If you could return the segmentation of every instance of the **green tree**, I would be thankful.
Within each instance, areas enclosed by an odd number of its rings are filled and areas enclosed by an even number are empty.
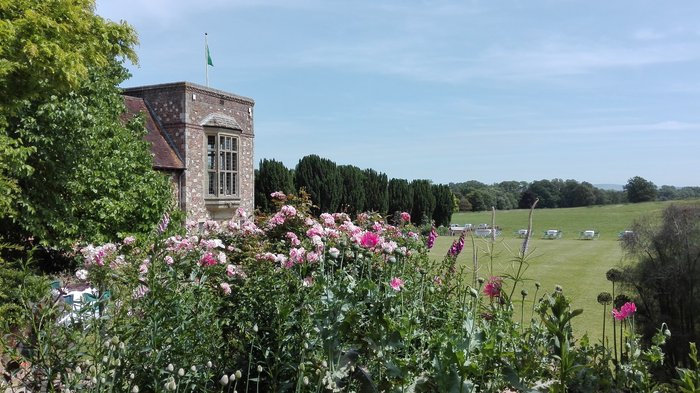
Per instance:
[[[116,63],[93,72],[82,87],[71,93],[49,97],[46,102],[35,101],[20,112],[21,120],[12,124],[15,135],[36,151],[27,158],[27,163],[33,170],[31,175],[18,179],[21,191],[16,204],[17,215],[3,221],[2,228],[6,235],[15,234],[25,238],[31,236],[49,246],[69,247],[76,242],[103,242],[116,239],[126,233],[144,232],[153,228],[162,214],[170,207],[172,200],[171,186],[166,176],[153,170],[149,144],[144,141],[145,131],[142,118],[136,118],[124,124],[121,118],[124,111],[123,99],[117,86],[127,75],[122,66]]]
[[[536,196],[540,200],[537,206],[539,208],[554,208],[559,207],[559,203],[561,198],[560,191],[557,183],[544,179],[532,183],[527,189]]]
[[[383,173],[379,173],[372,169],[367,169],[364,171],[365,183],[365,210],[377,212],[383,215],[387,213],[388,209],[388,182],[387,175]]]
[[[676,187],[668,185],[662,185],[658,191],[658,199],[663,201],[670,200],[674,200],[679,199],[679,191]]]
[[[583,182],[575,185],[567,192],[567,198],[569,206],[572,207],[590,206],[596,204],[596,194],[593,185],[587,182]]]
[[[15,0],[11,1],[0,1],[0,92],[0,126],[7,126],[7,118],[29,102],[41,101],[54,94],[68,93],[81,86],[91,73],[91,69],[111,66],[115,59],[137,61],[133,48],[137,41],[136,32],[126,22],[116,23],[102,18],[94,13],[95,0]]]
[[[431,187],[431,181],[420,179],[411,181],[411,185],[413,196],[413,201],[411,213],[411,219],[414,224],[419,225],[429,223],[433,214],[436,202]]]
[[[632,226],[634,236],[624,236],[623,241],[623,250],[636,261],[626,267],[623,282],[638,293],[641,303],[638,307],[639,313],[635,320],[646,338],[650,339],[664,321],[672,333],[670,340],[665,346],[670,355],[670,364],[681,364],[687,358],[688,342],[696,342],[700,337],[700,296],[698,289],[700,282],[700,225],[700,204],[690,205],[670,205],[663,213],[661,220],[648,217],[637,220]]]
[[[286,194],[292,194],[294,191],[294,179],[291,170],[285,167],[283,163],[275,160],[262,159],[259,164],[259,168],[256,172],[255,181],[255,204],[261,210],[267,212],[273,212],[276,208],[272,202],[270,196],[273,192],[280,191]]]
[[[453,212],[454,196],[448,185],[432,185],[432,190],[435,200],[435,208],[433,212],[432,218],[436,226],[449,226]]]
[[[496,205],[496,198],[492,194],[486,187],[482,189],[476,189],[472,191],[468,194],[466,196],[470,203],[472,207],[472,211],[484,211],[489,210]]]
[[[537,199],[537,195],[532,191],[528,189],[524,190],[526,191],[523,191],[520,197],[518,204],[518,208],[523,209],[527,209],[531,207]]]
[[[116,24],[94,15],[94,0],[59,1],[20,0],[15,1],[0,1],[0,92],[0,183],[0,218],[17,215],[16,207],[13,203],[22,192],[17,181],[32,174],[34,170],[27,163],[28,156],[34,152],[34,147],[19,139],[15,132],[20,111],[26,112],[26,107],[33,102],[41,101],[53,95],[64,94],[76,89],[88,77],[90,68],[107,66],[117,58],[137,61],[133,47],[136,42],[136,33],[126,23]]]
[[[149,147],[142,139],[145,132],[142,119],[124,124],[121,119],[125,107],[118,86],[128,75],[122,64],[127,59],[135,61],[133,46],[137,43],[135,31],[125,23],[113,23],[94,14],[94,1],[86,0],[58,1],[20,0],[0,3],[0,106],[0,186],[10,185],[0,198],[0,236],[17,240],[32,238],[46,245],[65,247],[76,241],[97,242],[115,239],[120,233],[142,231],[155,224],[171,201],[170,185],[164,176],[153,171]],[[4,196],[11,196],[12,202],[8,208]]]
[[[624,188],[627,193],[628,201],[632,203],[651,201],[656,200],[657,194],[657,186],[653,183],[639,176],[636,176],[628,180],[628,181]]]
[[[340,203],[341,210],[354,215],[364,211],[365,207],[365,176],[363,171],[358,167],[350,165],[338,166],[343,182],[343,191]]]
[[[309,155],[302,158],[297,165],[295,169],[295,184],[297,189],[305,189],[309,194],[313,203],[316,207],[313,210],[316,215],[325,212],[337,212],[339,207],[342,195],[343,181],[336,164],[329,159],[321,158],[317,155]]]
[[[412,189],[408,181],[404,179],[390,179],[388,185],[389,213],[394,214],[397,212],[412,212],[413,196]]]

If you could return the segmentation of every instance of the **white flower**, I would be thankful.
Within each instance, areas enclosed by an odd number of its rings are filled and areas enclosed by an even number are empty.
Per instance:
[[[76,271],[76,278],[77,278],[82,281],[83,281],[87,280],[88,276],[88,271],[84,269],[79,269],[81,270]]]
[[[134,385],[134,386],[131,391],[133,393],[139,393],[139,389],[137,385]]]
[[[174,366],[172,364],[168,364],[167,368],[166,366],[167,371],[172,372],[174,371]]]
[[[229,381],[229,380],[228,376],[224,374],[219,381],[219,383],[223,386],[224,386],[228,385]]]

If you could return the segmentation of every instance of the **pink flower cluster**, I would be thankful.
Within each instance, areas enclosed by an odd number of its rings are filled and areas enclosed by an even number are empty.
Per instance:
[[[108,243],[103,245],[96,247],[92,245],[88,245],[80,250],[84,258],[84,265],[87,267],[93,265],[103,266],[109,257],[113,255],[117,252],[117,246],[112,243]]]
[[[431,249],[434,245],[434,243],[436,239],[438,236],[437,232],[434,226],[433,226],[429,235],[427,239],[427,243],[426,245],[428,249]]]
[[[617,320],[623,320],[634,314],[637,311],[635,303],[631,302],[627,302],[621,306],[619,310],[613,308],[612,313],[613,317]]]
[[[463,232],[459,239],[453,242],[452,246],[451,247],[448,251],[448,256],[454,257],[456,258],[461,252],[464,246],[465,242],[465,237],[464,230]]]

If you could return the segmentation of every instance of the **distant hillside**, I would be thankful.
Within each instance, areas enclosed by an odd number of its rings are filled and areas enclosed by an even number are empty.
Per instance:
[[[624,186],[619,184],[594,184],[594,187],[605,190],[622,191]]]

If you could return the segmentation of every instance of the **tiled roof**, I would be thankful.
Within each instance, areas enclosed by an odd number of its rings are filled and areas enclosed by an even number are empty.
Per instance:
[[[143,113],[145,120],[145,126],[147,130],[147,135],[143,138],[151,144],[151,151],[154,157],[154,168],[159,169],[170,169],[181,170],[185,169],[185,165],[173,146],[168,141],[169,138],[165,130],[162,129],[149,110],[145,102],[140,98],[128,96],[124,96],[124,100],[127,111],[124,115],[124,121],[128,120]]]

